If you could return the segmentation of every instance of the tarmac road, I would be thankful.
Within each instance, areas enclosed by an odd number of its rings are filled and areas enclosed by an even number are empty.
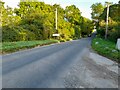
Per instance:
[[[96,60],[98,59],[93,60],[96,55],[91,54],[89,47],[91,42],[91,38],[83,38],[83,39],[66,42],[65,43],[55,44],[49,46],[37,47],[32,49],[21,51],[15,53],[4,55],[2,57],[2,87],[5,88],[118,88],[118,73],[116,72],[118,68],[115,66],[114,68],[115,63],[111,61],[106,59],[108,61],[104,63],[98,63],[100,62]],[[108,69],[110,68],[108,67],[114,67],[112,68]],[[103,61],[101,62],[104,62],[104,58]]]

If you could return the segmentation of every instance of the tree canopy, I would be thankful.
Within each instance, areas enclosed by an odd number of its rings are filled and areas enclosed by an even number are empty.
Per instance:
[[[14,9],[8,6],[6,9],[4,6],[4,2],[1,1],[0,3],[2,4],[0,8],[2,11],[2,32],[3,38],[2,36],[2,41],[18,41],[33,40],[37,40],[50,39],[54,37],[52,36],[54,33],[59,33],[60,34],[60,38],[58,39],[77,39],[82,37],[80,36],[83,36],[88,35],[93,28],[93,26],[90,20],[82,16],[81,15],[81,11],[74,5],[67,6],[64,10],[60,5],[56,4],[52,5],[46,4],[44,2],[40,2],[36,0],[20,0],[22,1],[18,4],[18,8],[14,8]],[[58,28],[57,32],[56,32],[55,27],[55,11],[56,7],[58,12],[57,14],[58,18],[57,23],[58,21]],[[87,24],[87,28],[86,26]]]
[[[91,6],[92,11],[91,15],[93,19],[99,19],[99,16],[103,13],[104,7],[101,3],[96,3]]]
[[[114,4],[110,5],[109,10],[108,25],[108,35],[107,35],[109,40],[111,40],[115,42],[115,40],[116,42],[119,37],[120,39],[120,26],[119,28],[120,24],[120,12],[119,14],[120,8],[120,4],[118,1],[118,4]],[[96,23],[98,35],[101,37],[104,37],[105,36],[105,32],[106,28],[104,27],[106,27],[106,23],[107,11],[107,7],[104,7],[104,10],[103,7],[100,3],[100,5],[97,3],[98,4],[94,4],[91,6],[93,11],[91,12],[94,12],[94,5],[96,7],[96,11],[98,6],[99,8],[101,6],[102,7],[98,9],[99,12],[96,13],[99,13],[97,18],[98,18],[98,22]],[[92,18],[94,19],[95,14]]]

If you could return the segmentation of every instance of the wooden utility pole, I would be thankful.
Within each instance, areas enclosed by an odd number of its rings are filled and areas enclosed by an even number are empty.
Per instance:
[[[109,2],[105,2],[107,6],[107,10],[106,23],[106,28],[105,35],[105,39],[107,39],[108,29],[108,24],[109,12],[109,6],[113,3]]]
[[[57,29],[57,7],[56,10],[56,15],[55,13],[56,21],[56,31]]]
[[[57,40],[60,35],[59,33],[58,35],[58,31],[57,28],[58,30],[57,22],[58,24],[57,20],[58,22],[57,17],[57,9],[56,7],[55,14],[55,31],[56,29],[55,34],[52,35],[57,38]]]

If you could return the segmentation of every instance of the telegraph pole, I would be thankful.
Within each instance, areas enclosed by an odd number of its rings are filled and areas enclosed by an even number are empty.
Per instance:
[[[56,29],[55,34],[52,35],[55,37],[59,37],[60,35],[59,33],[58,35],[58,31],[57,28],[58,30],[57,23],[58,23],[57,20],[58,22],[57,17],[57,9],[56,7],[55,14],[55,31]]]
[[[56,21],[56,31],[57,29],[57,7],[56,10],[56,15],[55,13]]]
[[[109,2],[105,2],[107,6],[107,10],[106,23],[106,28],[105,35],[105,39],[107,39],[108,29],[108,24],[109,12],[109,6],[113,3]]]
[[[107,4],[107,10],[106,23],[106,28],[105,35],[105,39],[107,39],[108,26],[108,22],[109,12],[109,4]]]

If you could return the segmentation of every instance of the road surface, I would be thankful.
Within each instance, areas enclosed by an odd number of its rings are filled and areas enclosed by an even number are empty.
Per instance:
[[[2,87],[5,88],[118,88],[118,74],[110,69],[106,68],[106,65],[97,63],[93,60],[89,58],[90,52],[89,48],[91,42],[91,38],[83,38],[85,39],[76,40],[58,44],[54,44],[49,46],[37,47],[32,49],[21,51],[15,53],[4,55],[2,57],[3,62],[2,63],[2,76],[3,74],[2,81]],[[118,68],[114,68],[115,70]]]

